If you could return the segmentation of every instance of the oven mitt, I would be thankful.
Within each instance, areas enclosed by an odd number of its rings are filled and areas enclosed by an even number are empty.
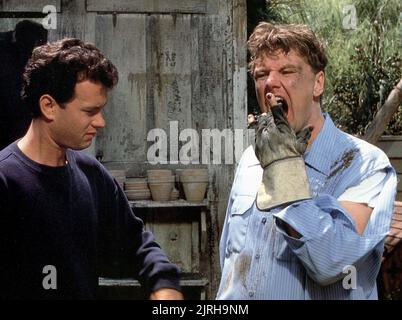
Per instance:
[[[255,153],[263,169],[262,183],[258,190],[256,200],[256,205],[259,210],[269,210],[278,206],[302,200],[311,198],[310,187],[307,175],[304,161],[302,156],[307,148],[308,141],[311,135],[312,127],[305,128],[296,134],[289,124],[283,111],[281,103],[272,107],[271,111],[259,118],[256,136]]]

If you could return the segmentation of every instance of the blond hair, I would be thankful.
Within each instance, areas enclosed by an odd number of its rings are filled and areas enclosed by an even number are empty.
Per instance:
[[[249,64],[249,71],[253,73],[255,66],[255,61],[265,54],[277,54],[278,51],[283,51],[286,55],[291,50],[296,51],[301,57],[305,58],[306,62],[311,66],[314,72],[324,71],[327,61],[323,44],[317,38],[313,31],[305,25],[297,25],[293,24],[285,25],[275,25],[265,22],[261,22],[256,26],[247,43],[251,58]]]

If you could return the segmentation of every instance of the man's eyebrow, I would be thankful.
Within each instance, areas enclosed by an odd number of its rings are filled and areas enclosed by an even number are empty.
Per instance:
[[[285,69],[294,69],[298,70],[298,71],[302,69],[300,66],[293,64],[287,64],[282,66],[278,69],[281,71]],[[256,67],[254,70],[254,72],[263,71],[265,71],[266,68],[264,67]]]
[[[89,106],[84,106],[81,108],[86,109],[100,109],[103,107],[99,106],[87,105]]]
[[[301,70],[301,67],[297,65],[291,64],[287,64],[283,66],[279,69],[281,70],[288,69],[292,69]]]
[[[101,105],[93,105],[83,106],[83,108],[96,109],[102,109],[107,103],[107,102]]]

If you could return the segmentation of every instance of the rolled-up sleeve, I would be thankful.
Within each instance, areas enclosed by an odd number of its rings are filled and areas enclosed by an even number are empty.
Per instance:
[[[275,214],[277,230],[283,234],[289,246],[302,263],[310,277],[321,285],[328,285],[340,280],[345,276],[343,272],[344,268],[351,265],[356,266],[366,262],[364,261],[374,254],[381,257],[384,239],[389,231],[397,182],[395,171],[389,168],[382,190],[378,197],[376,206],[373,211],[363,234],[359,235],[356,230],[355,223],[349,214],[340,205],[336,198],[327,194],[320,195],[313,199],[295,203]],[[294,238],[287,234],[283,221],[289,225],[302,236],[298,239]]]

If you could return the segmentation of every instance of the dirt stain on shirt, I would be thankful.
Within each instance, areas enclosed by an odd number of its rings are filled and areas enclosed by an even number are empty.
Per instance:
[[[238,277],[241,282],[246,289],[247,287],[247,276],[249,272],[251,263],[251,257],[247,252],[243,252],[241,253],[240,253],[236,260],[234,268],[234,273],[236,277]]]
[[[331,167],[331,172],[328,177],[328,179],[332,178],[334,176],[345,169],[349,167],[353,160],[358,150],[357,148],[345,151],[341,158],[334,162],[334,163]]]

